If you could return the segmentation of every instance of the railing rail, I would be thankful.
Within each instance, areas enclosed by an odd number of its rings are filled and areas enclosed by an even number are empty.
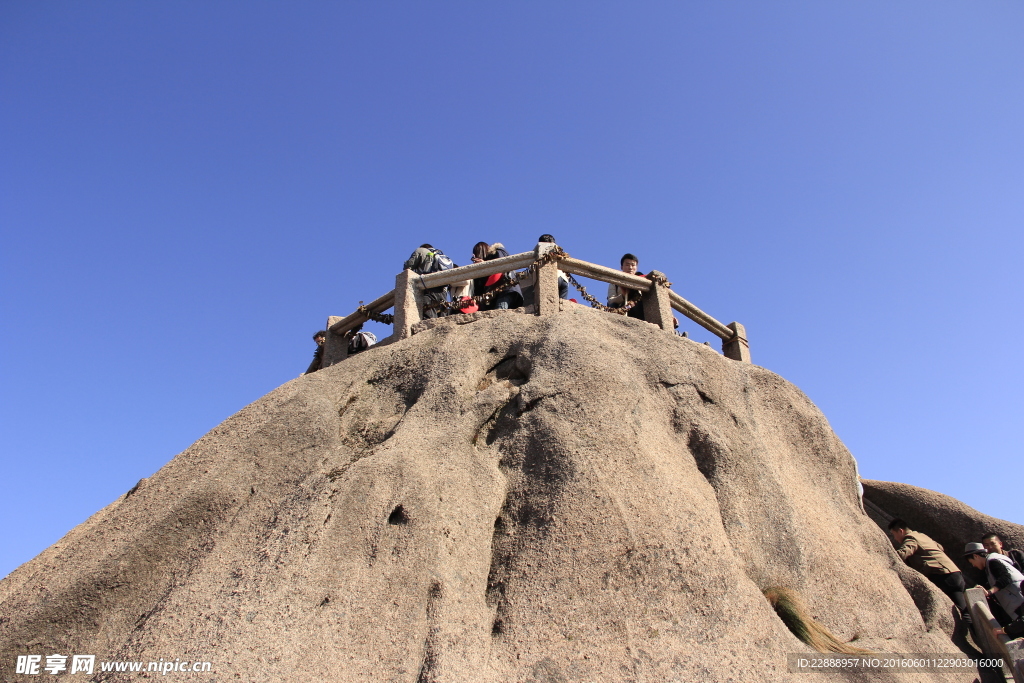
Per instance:
[[[488,276],[497,273],[507,272],[526,268],[537,259],[534,250],[492,260],[428,274],[416,277],[416,282],[424,288],[433,288],[448,285],[470,279]]]
[[[556,259],[549,252],[557,247],[552,244],[538,244],[535,250],[420,276],[408,270],[396,276],[396,288],[343,318],[332,317],[327,320],[329,333],[324,358],[324,366],[340,361],[347,355],[347,333],[370,319],[380,319],[379,315],[393,306],[395,331],[388,341],[395,341],[411,334],[411,327],[423,317],[423,291],[495,274],[530,268],[535,271],[534,302],[526,302],[537,315],[557,312],[560,308],[557,291],[557,270],[638,291],[643,294],[641,302],[646,320],[672,331],[672,310],[677,311],[723,340],[723,352],[728,358],[750,363],[749,348],[744,327],[738,323],[723,324],[669,288],[661,273],[651,273],[650,279],[569,257],[560,253]]]
[[[652,285],[651,281],[641,276],[632,275],[622,271],[568,257],[560,260],[559,268],[563,271],[608,283],[614,284],[643,292],[650,291]]]
[[[337,320],[328,326],[328,330],[333,333],[341,335],[370,319],[366,312],[358,310],[345,317]],[[383,312],[394,306],[395,293],[393,289],[372,302],[366,306],[367,311],[374,314]]]
[[[709,315],[675,292],[670,289],[669,296],[673,309],[681,313],[687,317],[724,340],[730,339],[736,335],[735,331]]]

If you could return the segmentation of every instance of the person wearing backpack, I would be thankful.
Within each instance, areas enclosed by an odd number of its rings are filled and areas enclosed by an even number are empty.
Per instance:
[[[994,597],[1007,615],[1014,621],[1003,627],[1006,634],[1016,638],[1024,635],[1024,595],[1023,591],[1024,575],[1014,565],[1010,558],[1002,554],[988,551],[982,543],[971,542],[965,546],[964,557],[974,568],[985,572],[988,585],[987,592]]]
[[[347,345],[348,355],[351,356],[366,350],[371,346],[377,342],[377,338],[372,332],[366,331],[358,331],[350,337]]]
[[[493,292],[494,296],[485,304],[481,302],[479,310],[512,309],[522,307],[524,302],[521,287],[517,284],[508,287],[510,280],[510,274],[506,272],[479,278],[473,279],[473,294],[477,296]],[[490,244],[480,241],[473,247],[472,263],[479,263],[505,257],[509,255],[501,243]]]
[[[420,275],[447,270],[457,267],[448,256],[438,249],[429,244],[423,244],[413,252],[409,259],[404,264],[404,269],[411,270]],[[448,300],[448,286],[424,289],[424,318],[435,318],[447,315],[447,310],[442,306]],[[468,283],[455,283],[454,287],[464,286]]]

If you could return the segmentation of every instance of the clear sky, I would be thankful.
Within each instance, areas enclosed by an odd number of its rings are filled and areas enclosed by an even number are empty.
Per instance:
[[[721,321],[746,324],[754,361],[795,383],[821,408],[869,478],[906,482],[952,495],[989,514],[1024,524],[1021,496],[1021,228],[1024,209],[1024,8],[1020,2],[403,2],[44,2],[0,1],[0,483],[0,577],[30,559],[243,406],[302,372],[312,356],[314,330],[387,291],[412,248],[431,241],[465,265],[475,241],[502,241],[512,253],[532,248],[538,235],[550,231],[572,256],[613,266],[626,250],[640,255],[640,270],[662,269],[681,294]],[[712,338],[684,320],[699,341]]]

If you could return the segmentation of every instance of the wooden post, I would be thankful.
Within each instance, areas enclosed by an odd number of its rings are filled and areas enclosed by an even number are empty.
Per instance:
[[[325,368],[347,359],[348,337],[344,334],[337,334],[331,331],[331,327],[344,318],[336,316],[329,316],[327,323],[327,338],[324,346],[324,350],[322,367]]]
[[[552,261],[544,264],[537,269],[533,289],[535,314],[542,315],[559,312],[560,306],[558,287],[558,261]],[[557,247],[556,243],[537,243],[535,251],[536,258],[540,258]]]
[[[419,275],[407,269],[396,277],[393,335],[396,341],[411,336],[411,327],[422,320],[424,304],[423,290],[419,287],[417,282]]]
[[[733,331],[733,336],[729,339],[723,339],[722,349],[725,356],[731,359],[747,363],[751,363],[751,358],[749,350],[749,344],[746,336],[745,327],[737,322],[732,322],[726,326]]]
[[[659,282],[665,276],[657,271],[651,271],[650,275],[655,276],[651,278],[652,286],[649,291],[643,294],[640,304],[643,308],[644,320],[657,325],[663,329],[672,332],[674,328],[674,318],[668,288]]]

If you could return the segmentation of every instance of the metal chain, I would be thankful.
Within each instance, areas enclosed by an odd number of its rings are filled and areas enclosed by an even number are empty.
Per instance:
[[[613,307],[602,304],[592,295],[588,293],[586,288],[577,281],[573,275],[566,273],[568,280],[580,293],[583,298],[590,303],[592,307],[603,311],[621,315],[625,315],[641,301],[639,299],[627,302],[624,306],[618,307]],[[655,275],[649,274],[643,277],[645,277],[653,282],[666,287],[671,287],[671,284],[664,275],[659,274]],[[621,288],[627,291],[637,291],[626,288]]]
[[[394,318],[394,314],[387,314],[371,312],[361,301],[357,309],[357,311],[366,315],[368,319],[385,324],[393,324]]]
[[[624,315],[638,302],[628,302],[625,306],[616,308],[604,305],[595,297],[587,292],[586,287],[579,283],[572,274],[566,273],[567,280],[578,290],[583,298],[590,303],[591,307],[607,312]]]

